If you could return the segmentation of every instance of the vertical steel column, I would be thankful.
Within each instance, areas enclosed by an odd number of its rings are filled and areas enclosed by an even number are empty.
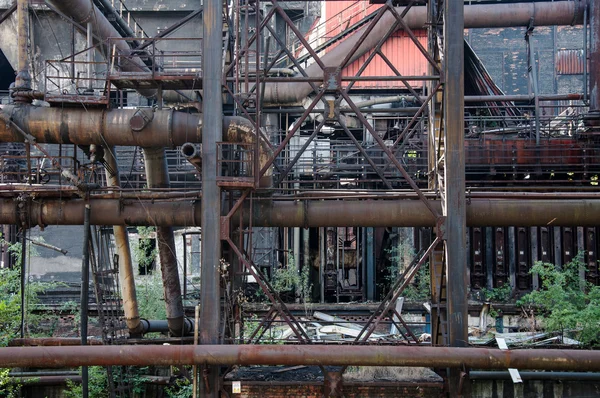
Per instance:
[[[376,286],[375,279],[376,269],[375,271],[374,246],[374,228],[368,227],[366,230],[366,298],[371,301],[375,300],[375,290]]]
[[[131,335],[138,335],[142,333],[142,327],[140,321],[136,291],[133,266],[127,227],[123,225],[114,225],[113,228],[116,250],[118,256],[119,280],[123,302],[123,307],[126,324]],[[114,147],[107,147],[105,151],[105,159],[108,166],[106,170],[108,186],[120,187],[120,179],[116,157],[116,152]]]
[[[589,73],[589,96],[590,100],[589,111],[596,114],[600,113],[600,87],[597,86],[600,84],[600,1],[593,0],[589,2],[590,34],[591,37],[590,42],[589,63],[590,68]]]
[[[465,347],[468,343],[467,321],[468,309],[467,295],[466,226],[465,191],[464,119],[464,2],[446,0],[444,12],[444,120],[445,142],[445,180],[446,200],[444,208],[446,217],[445,226],[446,252],[448,344],[453,347]],[[450,371],[450,396],[458,396],[462,394],[461,387],[465,387],[460,381],[460,370],[454,369]],[[463,382],[466,384],[468,377]]]
[[[84,213],[84,224],[83,245],[81,291],[81,300],[80,316],[81,328],[80,332],[81,340],[81,345],[83,346],[87,345],[88,322],[89,283],[90,259],[89,242],[90,244],[90,216],[91,208],[89,204],[86,203]],[[82,369],[82,397],[87,398],[89,393],[88,388],[88,369],[85,365]]]
[[[219,262],[221,254],[220,225],[220,190],[216,182],[218,170],[217,163],[217,142],[222,130],[222,57],[223,35],[223,0],[207,0],[204,5],[203,22],[203,44],[203,107],[204,121],[202,131],[202,155],[203,159],[202,180],[203,191],[201,221],[202,232],[201,251],[201,289],[200,340],[201,344],[220,344],[219,334],[220,318],[220,283]],[[208,368],[207,382],[201,383],[201,397],[219,397],[219,369],[216,365]]]

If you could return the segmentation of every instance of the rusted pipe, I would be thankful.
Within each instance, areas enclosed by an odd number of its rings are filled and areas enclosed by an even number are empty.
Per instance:
[[[17,42],[18,46],[17,68],[17,72],[14,89],[16,94],[16,100],[22,102],[32,102],[19,96],[19,91],[30,91],[32,87],[31,84],[31,76],[29,72],[28,45],[28,40],[29,36],[28,32],[29,18],[29,0],[17,0]]]
[[[179,345],[157,346],[121,345],[97,347],[41,347],[3,348],[0,352],[0,367],[52,368],[86,366],[106,366],[121,365],[125,366],[214,365],[283,365],[394,366],[454,368],[497,369],[511,368],[537,370],[584,371],[600,371],[600,351],[584,350],[565,350],[537,349],[505,350],[482,348],[418,347],[396,346],[342,346],[334,345],[325,347],[310,345]]]
[[[192,330],[192,324],[185,319],[176,253],[175,241],[172,226],[156,226],[156,233],[163,285],[168,325],[170,333],[175,336],[179,336],[187,334]],[[170,184],[166,160],[165,152],[163,148],[144,148],[144,158],[146,169],[146,175],[149,188],[168,188]]]
[[[464,20],[465,28],[505,27],[528,26],[533,17],[535,26],[580,24],[582,22],[584,2],[578,1],[556,1],[552,2],[536,2],[505,4],[481,5],[464,5]],[[291,83],[269,83],[265,85],[264,98],[265,103],[272,104],[284,104],[299,103],[312,92],[312,87],[307,83],[289,82]],[[350,63],[354,61],[375,47],[378,42],[387,32],[397,19],[388,10],[351,57]],[[326,67],[338,67],[340,63],[353,48],[368,27],[363,27],[323,55],[320,59]],[[427,27],[428,20],[427,7],[412,7],[407,13],[404,20],[408,27],[412,29],[423,29]],[[316,62],[304,69],[309,77],[323,77],[323,71]],[[401,14],[405,8],[399,7],[395,9]]]
[[[119,274],[119,281],[123,303],[124,316],[130,335],[135,336],[141,335],[142,331],[138,307],[133,266],[129,238],[126,226],[122,225],[113,225],[113,232],[118,260]],[[104,156],[107,166],[106,170],[107,180],[107,186],[112,187],[120,187],[120,179],[118,167],[118,163],[115,157],[115,147],[107,147]]]
[[[185,156],[187,161],[194,166],[199,173],[202,173],[202,159],[201,152],[200,148],[196,145],[192,143],[186,143],[181,146],[181,153]]]
[[[26,106],[20,107],[6,105],[0,106],[0,110],[40,143],[91,145],[158,147],[170,147],[182,145],[186,143],[202,143],[202,119],[200,115],[166,109],[162,110],[148,108],[132,109],[73,109]],[[255,143],[256,135],[253,124],[247,119],[236,116],[227,116],[223,118],[222,141],[234,143]],[[24,142],[24,137],[5,123],[0,123],[0,142]],[[262,168],[267,162],[272,152],[268,142],[260,138],[259,145],[259,162]],[[272,179],[271,167],[260,182],[260,187],[270,186]]]
[[[101,41],[105,41],[111,38],[122,38],[119,33],[93,3],[92,1],[82,0],[48,0],[48,3],[57,10],[66,15],[73,18],[75,22],[85,27],[90,22],[93,31]],[[138,56],[131,56],[132,51],[125,40],[115,40],[113,43],[118,54],[123,55],[119,60],[119,66],[122,71],[129,72],[149,72],[150,70]],[[146,97],[153,97],[156,93],[156,89],[141,89],[137,92]],[[110,53],[111,49],[105,48],[103,52],[106,54]]]
[[[263,227],[325,227],[329,226],[348,227],[352,226],[373,227],[430,227],[435,225],[435,220],[424,204],[420,200],[310,201],[280,201],[256,200],[253,204],[253,225]],[[600,225],[600,199],[501,199],[471,198],[466,205],[467,226],[587,226],[592,227]],[[112,199],[90,199],[91,211],[91,224],[102,225],[200,226],[201,204],[199,200],[191,201],[130,200]],[[10,199],[0,199],[0,224],[34,225],[81,225],[83,221],[83,209],[85,202],[80,199],[63,200],[53,199],[29,201],[17,201]],[[433,207],[440,210],[440,201],[431,200]],[[248,216],[249,207],[243,207],[243,213]]]
[[[53,337],[51,338],[21,338],[13,339],[8,342],[8,347],[36,346],[81,346],[81,338],[67,338]],[[103,345],[102,341],[94,338],[87,338],[87,345]]]
[[[6,382],[10,385],[33,386],[40,386],[63,385],[67,384],[67,381],[78,384],[82,382],[82,376],[76,375],[63,375],[41,376],[34,375],[32,376],[23,376],[13,377],[9,374]]]

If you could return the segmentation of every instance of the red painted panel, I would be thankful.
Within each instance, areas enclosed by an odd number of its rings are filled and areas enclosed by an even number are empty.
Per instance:
[[[404,31],[397,31],[382,45],[382,52],[402,75],[419,76],[428,74],[428,62],[411,38]],[[383,5],[377,4],[371,4],[367,1],[331,1],[326,3],[325,25],[326,29],[326,39],[330,39],[379,9]],[[376,55],[361,75],[365,77],[378,76],[396,76],[381,56]],[[401,81],[362,81],[354,83],[354,88],[397,88],[402,89],[407,87]],[[370,54],[368,53],[358,59],[343,70],[343,76],[355,76]],[[412,31],[423,47],[427,49],[427,30],[416,30]],[[423,85],[423,81],[412,81],[408,83],[413,87],[419,88]]]

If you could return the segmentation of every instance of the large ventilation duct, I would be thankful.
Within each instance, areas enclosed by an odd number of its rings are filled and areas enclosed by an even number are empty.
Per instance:
[[[248,224],[247,218],[252,210],[252,225],[258,227],[429,227],[437,225],[435,218],[421,200],[407,199],[389,200],[328,200],[290,201],[268,200],[254,200],[251,210],[249,205],[243,207],[244,223]],[[475,227],[492,226],[576,226],[594,227],[600,225],[600,199],[530,199],[525,197],[520,199],[493,199],[471,197],[466,207],[467,225]],[[201,202],[133,199],[90,199],[89,201],[91,208],[91,224],[104,225],[200,226]],[[24,225],[30,227],[37,225],[83,225],[83,209],[87,202],[81,199],[45,199],[36,196],[35,201],[18,201],[11,199],[0,199],[0,224]],[[430,200],[432,206],[441,213],[440,200]],[[234,226],[239,223],[234,216]]]
[[[568,1],[538,2],[485,5],[464,5],[464,16],[465,28],[508,27],[528,26],[532,22],[536,26],[570,25],[582,23],[585,1]],[[264,101],[268,104],[286,104],[299,103],[313,91],[310,84],[302,82],[290,82],[288,83],[266,83],[264,93]],[[355,52],[349,63],[354,61],[375,47],[379,41],[396,21],[394,16],[389,10],[371,31]],[[320,58],[326,67],[339,67],[341,62],[361,38],[367,27],[363,27],[355,33],[344,40]],[[427,7],[412,7],[407,13],[404,19],[407,26],[412,29],[421,29],[427,27]],[[318,64],[314,63],[304,69],[309,77],[323,77],[323,71]],[[400,7],[396,9],[400,15],[405,8]]]
[[[168,147],[179,146],[189,142],[200,143],[202,135],[202,115],[170,110],[154,110],[149,108],[133,109],[71,109],[25,106],[0,106],[0,110],[26,132],[35,137],[38,143],[89,145],[93,144],[115,146]],[[234,116],[225,116],[223,120],[222,141],[234,143],[255,143],[257,136],[252,123],[245,118]],[[24,142],[24,137],[5,123],[0,123],[0,142]],[[259,162],[262,168],[267,162],[272,152],[268,142],[259,137]],[[261,187],[271,186],[272,171],[270,167],[259,183]]]

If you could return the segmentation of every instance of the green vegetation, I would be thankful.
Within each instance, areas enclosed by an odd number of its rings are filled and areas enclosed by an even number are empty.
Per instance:
[[[21,243],[15,243],[8,246],[9,253],[13,256],[15,263],[13,268],[0,268],[0,347],[6,346],[10,340],[18,336],[21,329],[21,309],[23,304],[21,300],[21,265],[22,261],[21,250]],[[36,327],[44,320],[50,320],[49,316],[35,314],[31,311],[39,305],[38,294],[57,285],[56,283],[28,281],[25,293],[25,327],[24,334],[38,336],[39,332]],[[9,383],[9,369],[0,369],[0,396],[10,398],[19,396],[20,386]],[[28,256],[36,254],[33,248],[29,245],[27,246]],[[4,240],[0,238],[0,244],[7,244]]]
[[[530,272],[534,275],[539,275],[541,288],[524,296],[517,304],[527,307],[536,307],[542,311],[541,319],[545,330],[551,332],[559,332],[564,335],[568,333],[588,347],[600,347],[600,287],[581,280],[579,271],[586,268],[583,259],[583,253],[579,253],[571,262],[565,264],[559,269],[554,264],[538,262],[532,268]]]
[[[274,291],[281,295],[285,293],[294,292],[300,303],[310,303],[312,300],[312,285],[310,282],[310,269],[306,266],[300,271],[292,254],[290,252],[288,259],[288,265],[274,270],[273,274],[270,281]]]

